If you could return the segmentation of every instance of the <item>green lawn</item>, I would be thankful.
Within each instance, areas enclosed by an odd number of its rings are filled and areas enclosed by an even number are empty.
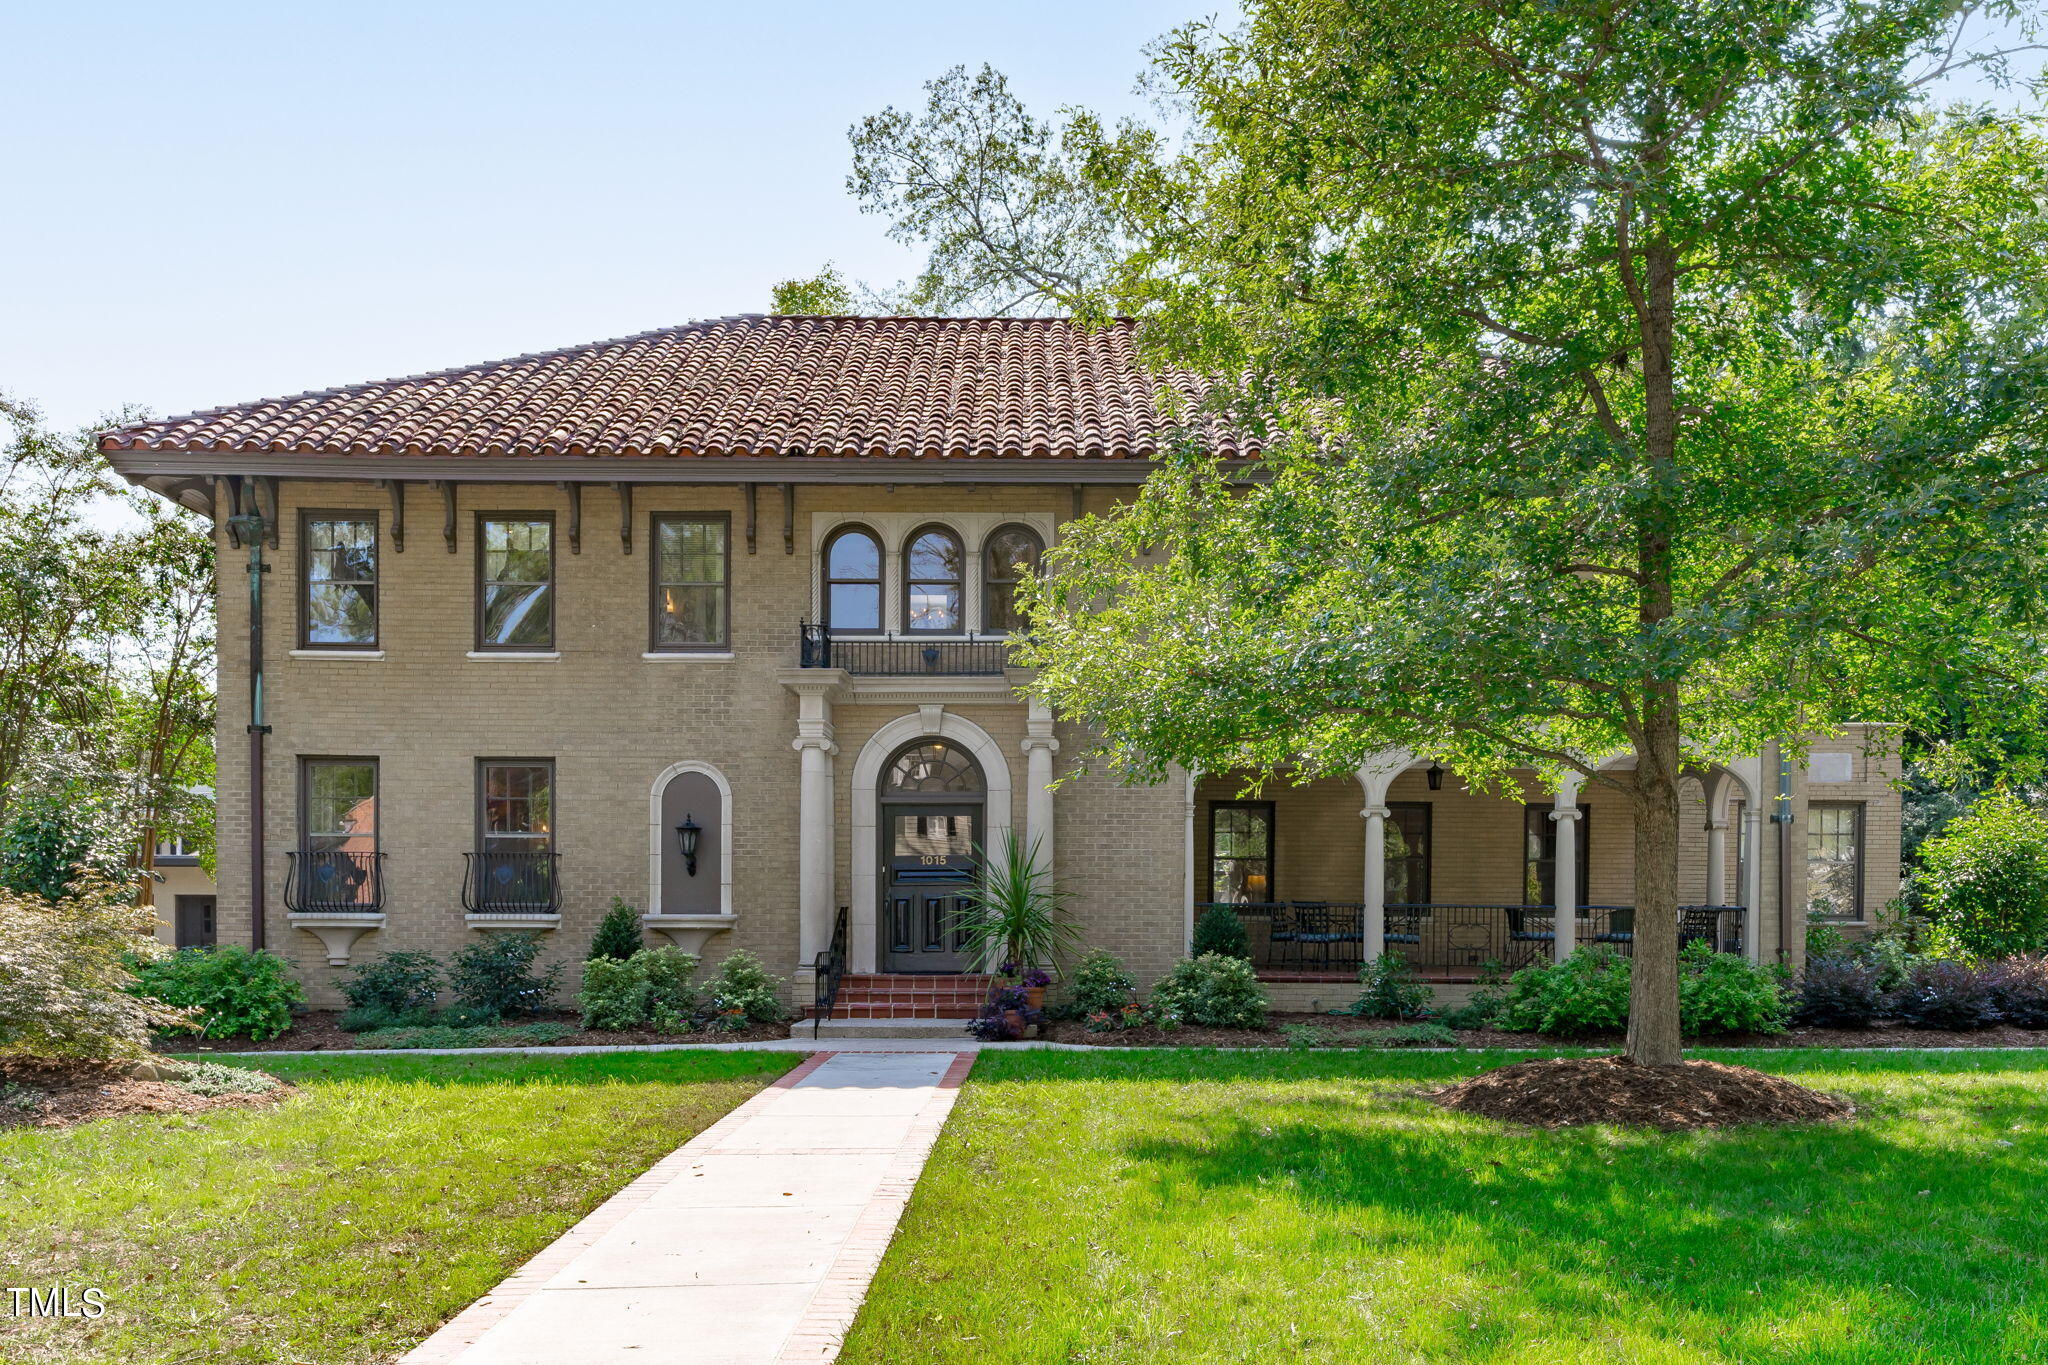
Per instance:
[[[1187,1053],[1021,1053],[981,1056],[841,1358],[851,1365],[915,1365],[919,1362],[1545,1362],[1846,1362],[2010,1365],[2048,1359],[2048,1058],[2034,1054],[1715,1053],[1851,1096],[1863,1112],[1845,1127],[1666,1135],[1613,1129],[1515,1133],[1417,1100],[1416,1090],[1501,1063],[1501,1056]]]
[[[800,1060],[788,1053],[666,1053],[556,1056],[283,1058],[257,1063],[304,1089],[277,1109],[106,1120],[69,1129],[0,1131],[0,1287],[67,1282],[104,1289],[109,1311],[95,1322],[12,1317],[0,1296],[0,1360],[12,1365],[64,1362],[305,1362],[328,1365],[387,1360],[431,1331],[651,1164]]]

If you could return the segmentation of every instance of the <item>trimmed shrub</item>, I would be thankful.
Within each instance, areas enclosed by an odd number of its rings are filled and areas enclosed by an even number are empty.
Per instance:
[[[638,951],[628,958],[594,957],[585,963],[583,991],[577,996],[584,1029],[619,1031],[646,1027],[668,1032],[683,1032],[693,1027],[693,1016],[698,1006],[698,993],[689,983],[698,966],[698,959],[671,945]]]
[[[1361,1018],[1398,1020],[1421,1019],[1429,1013],[1435,995],[1430,987],[1418,981],[1402,956],[1397,953],[1387,953],[1364,964],[1357,976],[1364,992],[1343,1012]]]
[[[1181,959],[1153,989],[1149,1003],[1156,1014],[1175,1018],[1181,1023],[1206,1027],[1252,1029],[1264,1028],[1271,1006],[1247,959],[1217,954]]]
[[[417,951],[390,951],[377,961],[358,964],[337,985],[353,1012],[366,1011],[394,1018],[421,1016],[431,1013],[441,985],[440,965],[431,954]]]
[[[285,960],[273,953],[234,946],[185,948],[139,966],[134,990],[175,1007],[195,1010],[198,1014],[183,1028],[211,1039],[242,1037],[263,1042],[283,1034],[291,1026],[293,1006],[304,1003],[304,994]]]
[[[1407,1024],[1373,1035],[1368,1041],[1374,1045],[1388,1047],[1458,1047],[1458,1037],[1451,1027],[1434,1020]]]
[[[378,1050],[544,1046],[570,1036],[576,1030],[558,1021],[541,1021],[515,1025],[462,1027],[439,1024],[425,1027],[384,1030],[361,1035],[358,1040],[360,1048]]]
[[[1996,964],[1990,972],[1993,1002],[2003,1022],[2025,1029],[2048,1029],[2048,954],[2016,956]]]
[[[1098,1014],[1119,1014],[1135,1000],[1137,983],[1134,977],[1113,955],[1103,950],[1095,950],[1083,959],[1067,980],[1064,999],[1059,1008],[1060,1017],[1085,1019]]]
[[[146,939],[156,923],[152,910],[134,905],[130,893],[105,880],[81,882],[75,894],[59,903],[36,895],[0,889],[0,1053],[57,1058],[103,1059],[147,1056],[153,1030],[185,1024],[193,1014],[135,992],[136,969],[161,950]]]
[[[2039,951],[2048,945],[2048,820],[2009,791],[1990,793],[1921,848],[1919,876],[1933,923],[1932,944],[1935,955],[1982,959]]]
[[[1831,1028],[1865,1028],[1885,1015],[1888,1007],[1883,964],[1869,954],[1845,953],[1808,959],[1798,983],[1795,1006],[1795,1021],[1808,1026]]]
[[[1681,950],[1679,983],[1681,1031],[1688,1035],[1724,1033],[1781,1033],[1786,1031],[1792,1004],[1785,990],[1785,975],[1779,967],[1752,964],[1740,955],[1715,952],[1706,942],[1694,941]]]
[[[642,950],[642,927],[638,911],[615,895],[610,909],[594,935],[587,960],[610,959],[626,961]]]
[[[1208,907],[1197,921],[1192,938],[1192,956],[1197,958],[1207,955],[1235,957],[1249,961],[1251,957],[1249,935],[1240,917],[1228,906],[1219,904]]]
[[[1993,973],[1966,962],[1929,958],[1916,964],[1904,986],[1892,994],[1888,1011],[1910,1027],[1964,1031],[1987,1028],[1999,1020],[1993,988]]]
[[[747,950],[739,948],[730,954],[703,989],[712,1012],[711,1027],[731,1031],[739,1031],[750,1025],[781,1022],[790,1016],[781,998],[782,981],[768,973],[757,957]]]
[[[547,1007],[557,989],[562,968],[559,962],[538,973],[532,970],[543,945],[538,931],[491,931],[456,952],[448,971],[448,985],[464,1012],[461,1016],[466,1022],[493,1023],[510,1016],[534,1013]]]
[[[1627,1024],[1631,976],[1629,960],[1602,944],[1576,950],[1563,962],[1541,962],[1517,971],[1510,982],[1506,1004],[1501,1013],[1500,1026],[1511,1030],[1569,1036],[1623,1030]]]

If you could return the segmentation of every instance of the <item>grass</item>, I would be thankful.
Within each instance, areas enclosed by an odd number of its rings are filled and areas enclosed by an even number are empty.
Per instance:
[[[1608,1128],[1553,1133],[1517,1131],[1431,1107],[1416,1092],[1502,1063],[1499,1056],[1188,1052],[982,1054],[841,1357],[849,1365],[917,1365],[921,1362],[1497,1362],[1518,1365],[1809,1362],[1831,1365],[2048,1361],[2048,1262],[2040,1195],[2048,1176],[2048,1059],[2038,1054],[1714,1053],[1853,1097],[1861,1114],[1846,1126],[1665,1135]]]
[[[651,1164],[797,1062],[791,1053],[658,1053],[517,1057],[349,1055],[248,1061],[304,1089],[276,1109],[110,1119],[69,1129],[0,1131],[0,1286],[68,1284],[105,1290],[107,1314],[94,1321],[9,1317],[0,1297],[0,1359],[11,1365],[87,1362],[304,1362],[339,1365],[388,1360],[424,1336]]]

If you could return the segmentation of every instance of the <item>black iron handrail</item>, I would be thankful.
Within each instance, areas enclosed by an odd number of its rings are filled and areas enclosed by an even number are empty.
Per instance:
[[[832,1016],[844,973],[848,931],[848,908],[839,907],[829,947],[817,955],[814,964],[813,1038],[817,1039],[820,1024]]]
[[[516,851],[484,851],[465,854],[466,871],[461,900],[467,914],[533,915],[559,913],[559,854],[554,852]]]
[[[383,910],[382,853],[310,850],[288,851],[288,873],[284,894],[287,910],[294,913],[339,914],[374,914]]]
[[[799,666],[805,668],[836,668],[857,676],[1002,676],[1007,666],[1011,637],[968,637],[960,639],[933,639],[914,636],[834,636],[824,624],[800,622]]]

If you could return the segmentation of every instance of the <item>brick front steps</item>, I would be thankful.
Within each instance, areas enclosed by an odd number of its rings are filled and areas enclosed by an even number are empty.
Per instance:
[[[984,975],[849,974],[842,980],[833,1016],[838,1019],[882,1019],[969,1020],[977,1015],[992,986],[994,978]]]

